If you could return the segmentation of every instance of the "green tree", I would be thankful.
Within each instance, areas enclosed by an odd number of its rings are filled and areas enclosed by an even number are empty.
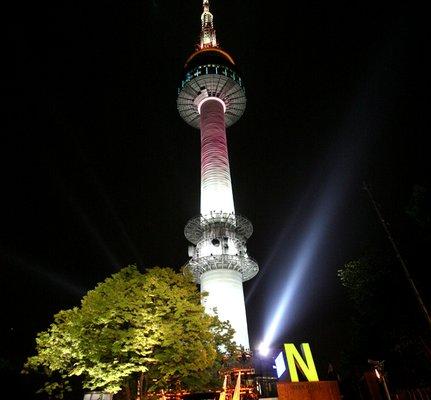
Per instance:
[[[431,225],[430,195],[430,191],[426,187],[419,185],[414,185],[411,196],[410,200],[405,210],[406,214],[421,228],[426,231],[426,238],[430,239],[429,233]]]
[[[381,291],[384,287],[388,288],[388,280],[390,280],[390,276],[386,261],[376,256],[372,257],[363,257],[359,259],[348,262],[337,272],[342,285],[347,289],[347,295],[353,303],[357,311],[361,314],[368,314],[377,308],[382,303],[383,299]],[[387,289],[384,293],[388,294]]]
[[[392,257],[374,254],[347,263],[338,271],[338,275],[352,303],[349,338],[344,355],[344,369],[355,367],[362,369],[367,367],[366,359],[385,359],[389,378],[392,389],[399,389],[426,385],[430,383],[431,364],[427,358],[426,349],[422,338],[416,305],[403,276],[396,263]]]
[[[68,387],[68,379],[75,376],[81,377],[84,388],[119,393],[118,397],[143,399],[153,391],[184,388],[202,389],[214,383],[214,372],[219,366],[225,354],[232,354],[236,346],[232,343],[233,331],[229,324],[220,322],[217,317],[208,316],[200,303],[201,296],[191,278],[167,268],[154,268],[142,273],[134,266],[129,266],[108,278],[86,294],[78,307],[57,313],[49,329],[38,334],[36,340],[36,355],[29,357],[24,367],[24,372],[40,370],[50,377],[43,390],[60,398]]]

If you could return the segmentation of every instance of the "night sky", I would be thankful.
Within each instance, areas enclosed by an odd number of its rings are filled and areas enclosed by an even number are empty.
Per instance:
[[[199,213],[200,157],[199,132],[185,124],[176,111],[176,96],[184,62],[199,39],[201,1],[134,1],[19,3],[7,13],[7,44],[4,53],[7,72],[3,74],[6,118],[1,149],[2,193],[0,250],[3,356],[17,366],[32,352],[35,333],[47,328],[55,311],[75,306],[87,291],[123,266],[134,263],[147,267],[158,265],[178,269],[187,262],[187,242],[182,232],[188,219]],[[368,181],[405,255],[416,255],[408,260],[423,292],[426,284],[420,279],[427,264],[419,262],[425,251],[403,236],[405,225],[404,210],[415,184],[429,186],[429,149],[424,140],[429,129],[428,70],[424,13],[407,2],[378,3],[369,1],[334,3],[322,1],[282,2],[211,1],[219,43],[235,58],[245,82],[248,104],[242,119],[227,131],[236,211],[252,220],[255,232],[248,243],[249,252],[260,264],[261,274],[245,285],[251,346],[255,349],[288,282],[294,279],[297,260],[306,255],[303,279],[299,279],[276,343],[309,341],[324,360],[338,360],[344,320],[348,317],[344,294],[336,275],[342,264],[361,255],[368,245],[389,246],[361,185]]]

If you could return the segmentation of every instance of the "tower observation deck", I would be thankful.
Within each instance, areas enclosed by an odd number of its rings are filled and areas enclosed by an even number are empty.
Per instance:
[[[249,349],[249,342],[243,288],[242,283],[254,277],[258,272],[258,264],[248,255],[246,242],[253,232],[252,224],[246,218],[235,213],[227,145],[226,128],[238,121],[244,112],[246,104],[245,88],[234,61],[228,53],[219,47],[209,6],[209,0],[203,0],[202,24],[199,43],[196,50],[186,61],[183,78],[178,90],[177,107],[180,115],[189,125],[200,130],[201,142],[201,184],[200,215],[193,218],[185,225],[185,236],[193,244],[189,246],[189,260],[187,267],[203,291],[209,294],[204,300],[205,310],[211,314],[216,310],[220,319],[229,321],[235,330],[234,340],[245,349]]]

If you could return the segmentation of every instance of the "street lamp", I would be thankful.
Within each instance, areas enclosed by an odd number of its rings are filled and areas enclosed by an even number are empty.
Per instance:
[[[374,370],[374,372],[379,382],[382,382],[384,390],[387,400],[391,400],[391,396],[390,395],[385,377],[384,366],[384,359],[383,361],[379,361],[368,359],[368,363],[373,366]]]

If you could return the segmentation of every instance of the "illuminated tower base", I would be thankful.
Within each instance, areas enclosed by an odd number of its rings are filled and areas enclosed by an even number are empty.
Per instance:
[[[214,308],[218,311],[218,315],[221,320],[229,320],[235,329],[235,335],[234,340],[245,348],[250,349],[249,345],[247,323],[242,281],[242,276],[240,272],[233,270],[219,269],[206,272],[201,275],[201,291],[209,293],[204,303],[206,311],[210,314]]]

